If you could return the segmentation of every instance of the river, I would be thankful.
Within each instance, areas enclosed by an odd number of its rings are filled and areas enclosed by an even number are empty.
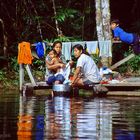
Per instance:
[[[40,95],[21,96],[19,92],[14,90],[8,91],[1,91],[0,96],[0,140],[50,140],[54,139],[59,140],[118,140],[140,140],[140,97],[113,97],[109,96],[105,97],[83,96],[70,97],[62,96],[53,96],[55,97]]]

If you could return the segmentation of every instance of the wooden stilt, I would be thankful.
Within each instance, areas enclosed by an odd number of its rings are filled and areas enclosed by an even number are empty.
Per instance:
[[[19,75],[20,87],[20,92],[22,90],[24,81],[24,65],[23,64],[19,64]]]
[[[30,79],[33,86],[37,86],[37,84],[33,76],[29,65],[27,64],[25,67]]]

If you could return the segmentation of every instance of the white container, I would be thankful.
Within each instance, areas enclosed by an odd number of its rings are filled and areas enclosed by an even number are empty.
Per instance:
[[[56,92],[69,92],[70,90],[70,85],[66,84],[55,84],[54,86],[53,84],[52,90]]]

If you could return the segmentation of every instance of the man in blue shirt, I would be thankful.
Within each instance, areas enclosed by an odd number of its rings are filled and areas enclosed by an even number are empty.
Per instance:
[[[111,28],[113,31],[114,36],[114,40],[120,40],[125,43],[130,44],[133,48],[133,50],[135,54],[139,54],[140,52],[140,37],[137,35],[133,33],[129,33],[125,32],[122,28],[119,27],[119,21],[117,18],[115,21],[114,19],[111,23]]]

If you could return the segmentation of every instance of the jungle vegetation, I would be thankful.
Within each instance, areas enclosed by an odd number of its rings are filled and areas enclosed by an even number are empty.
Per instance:
[[[120,19],[122,26],[127,31],[136,33],[140,34],[140,0],[116,0],[118,1],[110,0],[58,0],[1,0],[0,5],[0,65],[0,84],[5,82],[10,80],[9,79],[13,80],[18,81],[18,75],[17,52],[17,47],[19,42],[24,41],[28,41],[32,43],[40,41],[47,41],[52,42],[56,39],[60,39],[62,41],[90,40],[98,40],[98,32],[96,28],[97,26],[97,20],[96,9],[97,11],[96,3],[107,3],[109,6],[109,13],[110,19],[116,18]],[[139,70],[140,58],[138,55],[135,59],[124,65],[127,67],[127,65],[131,66],[132,72],[138,70]],[[44,69],[39,65],[44,65],[44,61],[35,60],[33,65],[40,69]],[[128,55],[131,50],[122,48],[124,53],[121,55]],[[100,12],[104,14],[101,6]],[[122,71],[126,72],[124,69]]]

